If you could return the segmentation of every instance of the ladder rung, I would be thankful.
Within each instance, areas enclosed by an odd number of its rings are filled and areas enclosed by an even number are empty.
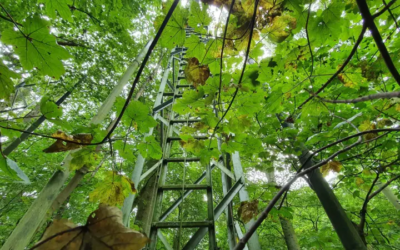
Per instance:
[[[193,162],[200,161],[200,158],[196,157],[192,158],[168,158],[164,159],[164,162]]]
[[[177,80],[182,80],[187,78],[183,76],[178,76]]]
[[[167,140],[167,142],[174,141],[178,141],[183,140],[179,137],[168,137]],[[202,140],[204,140],[208,139],[208,136],[194,136],[193,139]]]
[[[192,123],[201,122],[201,119],[186,120],[182,119],[178,119],[174,120],[170,120],[171,125],[172,124],[177,123]]]
[[[214,225],[212,221],[202,221],[204,222],[199,221],[195,221],[193,222],[159,222],[153,223],[153,225],[152,226],[156,228],[181,228],[179,227],[186,228],[207,227]]]
[[[194,90],[194,86],[192,85],[176,85],[176,88],[193,88]]]
[[[164,185],[160,187],[159,188],[159,189],[166,190],[183,190],[181,189],[188,190],[202,190],[212,188],[208,185],[198,184],[189,184],[181,185],[177,184],[179,185]]]
[[[163,96],[172,96],[175,94],[172,92],[165,92],[164,91]]]

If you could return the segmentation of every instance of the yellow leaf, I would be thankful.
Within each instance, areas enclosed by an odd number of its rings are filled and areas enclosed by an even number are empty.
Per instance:
[[[363,131],[372,130],[376,129],[376,125],[368,120],[365,120],[359,127],[360,131]],[[375,138],[379,135],[376,133],[368,133],[363,135],[364,140],[370,140]]]
[[[389,119],[386,118],[379,120],[377,124],[377,126],[378,128],[382,128],[386,126],[390,126],[394,123]]]
[[[332,171],[337,173],[341,171],[342,165],[339,161],[331,161],[321,167],[320,170],[320,171],[324,177],[328,175],[329,171]]]
[[[364,180],[362,178],[356,177],[355,179],[357,186],[359,186],[364,183]]]
[[[112,171],[106,173],[106,178],[98,183],[96,187],[89,196],[89,200],[93,202],[98,201],[105,204],[112,205],[122,205],[126,197],[127,197],[131,194],[136,192],[134,185],[128,178],[117,173]]]
[[[120,250],[140,250],[150,241],[145,235],[126,227],[122,224],[122,211],[118,208],[101,204],[98,209],[91,214],[87,220],[86,226],[78,226],[67,220],[55,220],[46,230],[40,242],[38,242],[35,249],[40,250],[61,250],[59,249],[72,250],[86,249],[107,250],[111,249]]]
[[[201,65],[199,64],[199,60],[197,58],[193,57],[188,59],[188,64],[185,69],[184,71],[185,73],[186,79],[189,83],[193,84],[195,88],[200,85],[205,85],[206,81],[209,77],[210,75],[210,71],[208,66],[206,65]]]
[[[93,138],[94,137],[90,134],[84,134],[68,135],[65,133],[61,131],[57,131],[56,133],[52,134],[52,137],[59,138],[59,141],[58,139],[49,147],[43,150],[43,152],[47,153],[62,152],[68,151],[79,148],[81,147],[80,143],[84,143],[87,144],[91,142]]]
[[[263,29],[262,33],[267,33],[270,39],[275,42],[280,43],[284,41],[290,34],[292,29],[295,29],[297,24],[296,18],[286,14],[284,14],[284,15],[273,18],[269,25],[265,28]]]

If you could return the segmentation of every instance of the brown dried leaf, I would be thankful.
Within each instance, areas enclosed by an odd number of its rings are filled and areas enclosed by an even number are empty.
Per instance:
[[[238,210],[238,215],[244,223],[246,223],[257,216],[258,212],[258,205],[259,201],[258,200],[254,200],[252,201],[247,201],[241,202],[240,206]]]
[[[49,147],[43,150],[43,152],[47,153],[51,153],[68,151],[76,149],[81,147],[82,146],[78,143],[90,143],[94,137],[90,134],[84,134],[68,135],[65,133],[61,131],[57,131],[56,133],[52,134],[52,137],[59,138],[61,138],[55,142]]]
[[[125,227],[122,223],[122,211],[116,207],[100,204],[99,208],[90,215],[85,226],[78,226],[78,227],[71,222],[66,220],[55,220],[47,229],[41,241],[33,248],[39,250],[58,250],[62,249],[69,250],[92,249],[101,250],[107,250],[111,249],[116,250],[140,250],[150,241],[147,237],[141,233]]]

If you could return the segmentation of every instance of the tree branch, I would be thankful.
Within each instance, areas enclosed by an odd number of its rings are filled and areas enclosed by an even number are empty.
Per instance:
[[[337,100],[330,100],[319,97],[318,98],[324,102],[331,103],[356,103],[361,102],[378,99],[388,99],[396,97],[400,97],[400,91],[396,92],[389,92],[374,94],[357,98],[353,99]]]
[[[301,104],[298,108],[299,109],[301,109],[304,105],[310,101],[317,95],[321,92],[338,76],[344,69],[350,61],[356,52],[359,45],[363,39],[365,31],[366,31],[366,25],[364,24],[362,28],[361,32],[350,53],[346,60],[345,61],[341,66],[327,81],[323,86]]]
[[[368,196],[368,200],[370,200],[375,196],[378,194],[388,186],[394,181],[400,178],[400,175],[398,175],[392,178],[383,185],[378,189],[374,192]]]
[[[400,86],[400,75],[395,66],[385,45],[377,27],[374,22],[374,16],[371,15],[369,8],[365,0],[356,0],[357,3],[362,16],[364,20],[364,25],[368,27],[368,28],[371,32],[373,38],[384,61],[386,65],[393,77]],[[389,6],[389,4],[384,7]]]
[[[239,242],[233,250],[242,250],[252,235],[267,217],[269,213],[282,196],[298,178],[312,172],[328,162],[335,157],[340,154],[351,149],[359,144],[360,144],[360,140],[356,140],[358,141],[333,154],[324,160],[301,172],[296,174],[293,178],[288,181],[273,198],[264,210],[259,216],[258,218]],[[362,132],[358,133],[340,140],[341,141],[347,138],[348,141],[349,137],[353,138],[362,135],[360,134],[365,134],[366,130]],[[400,131],[400,128],[397,128],[392,131]],[[384,131],[388,131],[393,129],[384,129]],[[335,145],[338,141],[334,143]]]
[[[365,241],[364,228],[367,210],[367,206],[369,201],[370,201],[369,196],[373,189],[375,185],[379,178],[380,174],[380,170],[378,170],[376,177],[372,183],[370,188],[367,194],[365,199],[361,210],[360,211],[360,223],[358,226],[359,233],[365,243]]]

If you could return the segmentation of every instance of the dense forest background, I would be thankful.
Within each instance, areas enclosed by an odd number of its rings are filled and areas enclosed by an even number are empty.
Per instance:
[[[233,219],[244,233],[250,229],[245,226],[251,220],[262,249],[349,249],[350,244],[360,244],[358,249],[400,249],[400,145],[399,141],[400,101],[400,45],[399,28],[400,2],[380,0],[243,0],[165,1],[91,0],[1,0],[0,5],[0,203],[0,245],[5,249],[24,249],[51,235],[52,221],[60,221],[86,227],[108,214],[117,214],[138,238],[139,244],[126,249],[141,249],[148,234],[156,174],[151,174],[139,183],[132,181],[132,173],[140,153],[146,160],[145,171],[163,158],[162,124],[153,117],[153,107],[164,72],[170,65],[170,52],[177,47],[186,47],[185,68],[170,73],[169,77],[186,76],[179,84],[191,84],[195,88],[185,90],[171,109],[185,119],[200,118],[199,123],[179,127],[180,142],[172,149],[173,153],[199,157],[202,164],[178,164],[170,169],[170,180],[192,182],[204,171],[204,166],[223,156],[227,165],[233,169],[231,158],[239,153],[244,173],[248,202],[236,197],[232,202]],[[194,193],[173,213],[174,219],[202,220],[206,201],[202,194]],[[217,243],[220,249],[230,249],[228,239],[227,214],[223,213],[216,222]],[[214,170],[212,182],[215,207],[224,196],[221,172]],[[185,230],[178,234],[173,229],[163,233],[171,244],[189,239],[194,231]],[[136,197],[132,211],[120,213],[124,200],[134,193]],[[241,248],[251,233],[244,236],[236,235],[234,240]],[[166,205],[180,195],[174,193],[164,198]],[[345,239],[346,229],[356,234],[355,240]],[[207,249],[207,242],[203,240],[197,249]],[[207,136],[208,140],[196,140],[197,135]],[[70,224],[52,224],[60,229]],[[344,212],[331,215],[329,209]],[[113,230],[127,229],[113,224]],[[99,211],[94,219],[90,217],[93,211]],[[100,203],[118,207],[99,207]],[[165,249],[161,242],[156,249]],[[17,235],[27,235],[23,240]]]

